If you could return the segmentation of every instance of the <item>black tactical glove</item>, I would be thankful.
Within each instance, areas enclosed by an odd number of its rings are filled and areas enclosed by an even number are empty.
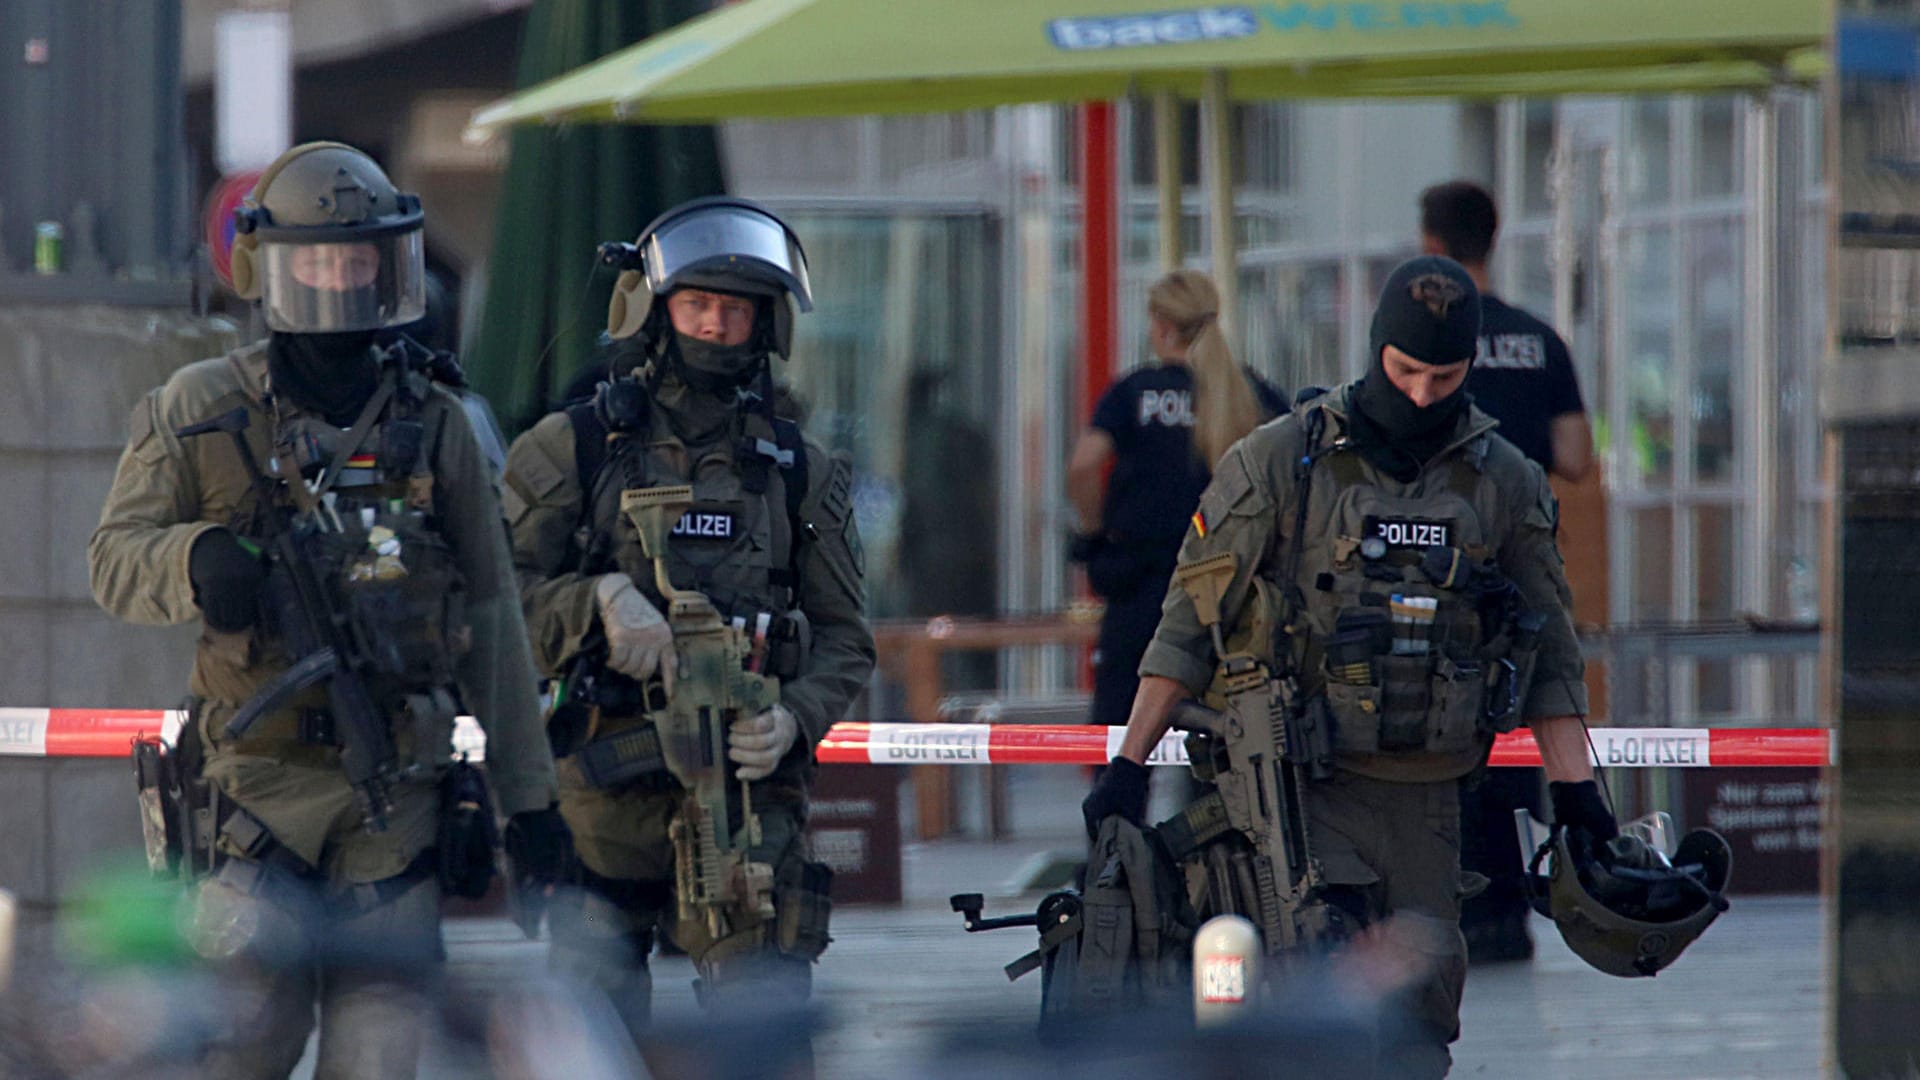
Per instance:
[[[195,540],[189,554],[189,574],[195,601],[202,611],[206,625],[216,631],[233,633],[249,629],[258,619],[258,598],[266,577],[266,570],[258,555],[242,544],[232,532],[224,528],[214,528],[203,533]]]
[[[1115,756],[1082,804],[1083,816],[1090,839],[1097,835],[1101,824],[1106,818],[1118,814],[1136,826],[1143,824],[1148,800],[1148,773],[1146,767],[1127,758]]]
[[[1554,817],[1554,824],[1566,830],[1569,849],[1578,864],[1584,866],[1602,855],[1605,843],[1619,834],[1615,817],[1606,805],[1596,780],[1576,782],[1551,782],[1549,788]]]
[[[514,920],[530,940],[537,939],[551,886],[564,883],[570,877],[573,854],[570,830],[556,807],[520,812],[509,818],[503,837],[503,848],[506,859],[510,906]]]

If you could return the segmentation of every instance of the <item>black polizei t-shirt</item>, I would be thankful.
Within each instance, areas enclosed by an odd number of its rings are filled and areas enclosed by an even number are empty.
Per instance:
[[[1476,359],[1466,386],[1476,405],[1500,423],[1498,432],[1546,470],[1552,469],[1551,422],[1557,416],[1586,411],[1566,344],[1550,326],[1527,312],[1482,293],[1483,323]]]
[[[1096,405],[1091,426],[1108,433],[1115,445],[1114,462],[1106,489],[1104,529],[1112,538],[1129,544],[1164,548],[1169,567],[1211,473],[1193,448],[1192,373],[1183,364],[1152,364],[1135,369],[1111,385]],[[1274,416],[1285,409],[1284,397],[1273,386],[1249,371],[1248,376],[1264,416]]]

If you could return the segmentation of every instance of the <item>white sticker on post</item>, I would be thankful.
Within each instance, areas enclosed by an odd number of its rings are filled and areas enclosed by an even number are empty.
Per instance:
[[[953,764],[990,762],[989,749],[990,724],[967,724],[873,723],[869,730],[869,761],[875,764]]]
[[[1239,1004],[1246,1000],[1245,958],[1239,955],[1227,954],[1214,954],[1201,959],[1201,1002],[1207,1004]]]

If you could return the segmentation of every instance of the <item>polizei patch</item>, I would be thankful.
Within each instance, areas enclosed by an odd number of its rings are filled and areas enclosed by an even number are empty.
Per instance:
[[[1397,517],[1370,517],[1366,519],[1362,539],[1378,537],[1391,549],[1423,550],[1434,546],[1451,547],[1452,543],[1451,522]]]
[[[736,536],[737,522],[735,515],[725,512],[689,511],[683,515],[671,530],[671,537],[698,540],[731,540]]]

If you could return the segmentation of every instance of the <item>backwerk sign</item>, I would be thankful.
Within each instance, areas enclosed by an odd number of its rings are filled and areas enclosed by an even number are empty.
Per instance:
[[[1507,0],[1488,0],[1484,2],[1308,3],[1210,6],[1129,15],[1054,19],[1047,24],[1048,37],[1055,47],[1068,52],[1185,44],[1250,38],[1264,32],[1303,33],[1347,31],[1388,33],[1443,29],[1518,29],[1522,22],[1508,10]]]

